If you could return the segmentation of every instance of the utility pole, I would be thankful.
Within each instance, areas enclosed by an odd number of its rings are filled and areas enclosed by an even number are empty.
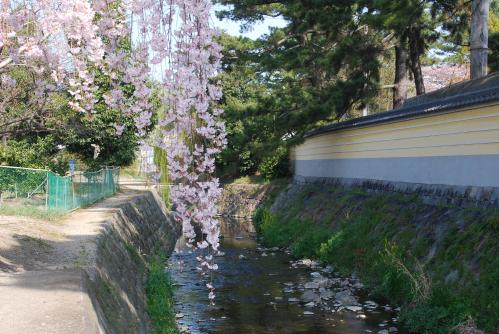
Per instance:
[[[471,66],[471,79],[475,79],[487,75],[488,40],[488,21],[490,5],[490,0],[472,0],[472,7],[471,30],[470,50],[471,52],[470,56]]]
[[[369,106],[367,105],[363,108],[362,112],[362,116],[364,117],[369,115]]]

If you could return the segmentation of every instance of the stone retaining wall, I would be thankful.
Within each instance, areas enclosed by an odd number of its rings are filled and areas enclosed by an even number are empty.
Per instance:
[[[296,184],[317,184],[352,187],[359,187],[371,192],[376,193],[393,192],[409,194],[414,193],[419,195],[425,203],[433,205],[443,204],[464,207],[499,207],[499,188],[495,187],[454,186],[447,185],[414,183],[385,181],[378,180],[343,178],[315,177],[306,177],[295,175],[293,182]]]
[[[224,216],[250,219],[256,209],[268,196],[271,191],[274,190],[275,186],[271,184],[227,184],[223,186],[222,195],[219,201],[219,212]]]
[[[95,240],[96,248],[93,261],[84,266],[84,282],[98,316],[100,332],[109,333],[148,333],[152,329],[146,310],[147,303],[144,285],[146,278],[148,257],[157,253],[171,254],[180,231],[176,227],[171,216],[167,214],[160,198],[155,193],[148,191],[119,195],[87,210],[102,210],[110,213],[103,223],[103,228]]]

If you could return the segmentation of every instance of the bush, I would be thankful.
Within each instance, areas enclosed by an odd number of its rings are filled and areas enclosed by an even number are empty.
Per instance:
[[[471,311],[469,306],[464,299],[457,297],[453,294],[444,286],[434,287],[432,297],[427,301],[413,307],[407,307],[401,313],[399,319],[408,327],[411,332],[418,333],[429,333],[444,334],[452,332],[456,325],[465,321],[470,317]]]
[[[331,230],[324,227],[317,227],[312,221],[304,221],[295,218],[283,223],[277,216],[272,214],[268,209],[260,209],[255,212],[254,219],[256,228],[261,237],[264,244],[270,246],[289,247],[293,256],[297,258],[310,257],[318,257],[320,252],[320,245],[327,240]]]
[[[258,167],[258,171],[265,179],[270,180],[282,177],[288,176],[290,172],[289,169],[289,161],[288,152],[287,148],[283,147],[278,147],[272,154],[264,157]]]

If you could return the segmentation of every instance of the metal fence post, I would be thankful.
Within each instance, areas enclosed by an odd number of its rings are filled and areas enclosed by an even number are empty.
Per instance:
[[[49,172],[47,172],[46,184],[45,197],[45,209],[48,211],[49,192]]]

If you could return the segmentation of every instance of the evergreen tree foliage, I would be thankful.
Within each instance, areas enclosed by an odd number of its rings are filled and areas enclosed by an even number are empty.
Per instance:
[[[307,131],[327,122],[339,120],[355,107],[362,106],[377,94],[379,77],[380,34],[372,31],[357,18],[362,13],[357,5],[349,1],[338,2],[318,1],[307,3],[300,1],[260,3],[251,0],[233,2],[222,0],[221,4],[233,4],[232,10],[220,12],[220,17],[243,20],[247,26],[268,16],[281,16],[289,23],[283,28],[274,28],[270,33],[255,41],[222,37],[221,42],[225,48],[225,72],[222,76],[229,133],[229,149],[222,158],[222,167],[226,168],[222,173],[234,176],[258,171],[268,176],[279,176],[285,174],[289,147],[301,141]]]
[[[490,14],[489,23],[489,68],[491,72],[499,71],[499,0],[491,2]]]

